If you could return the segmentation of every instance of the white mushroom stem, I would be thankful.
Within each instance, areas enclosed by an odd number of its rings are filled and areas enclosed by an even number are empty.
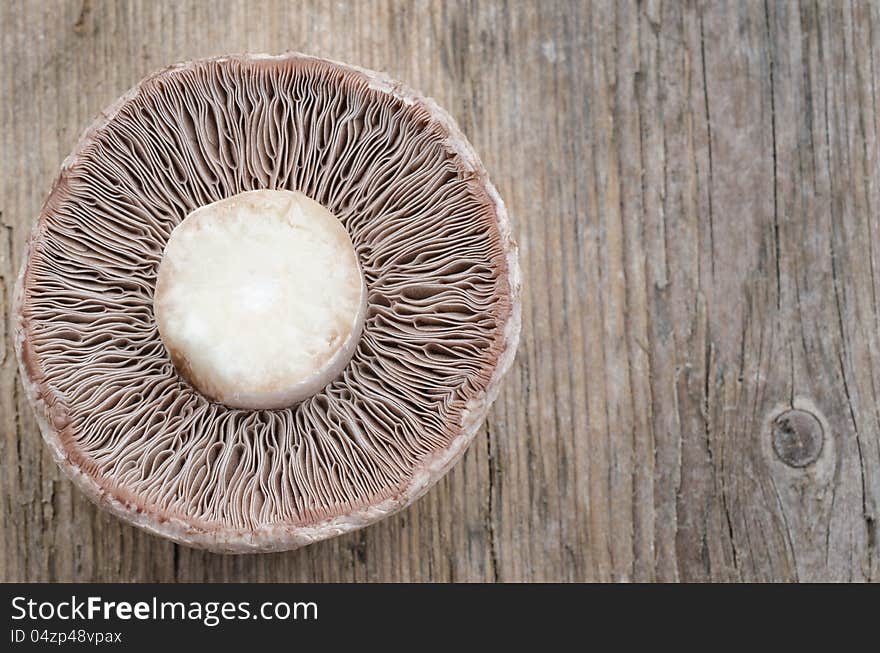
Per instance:
[[[203,394],[232,408],[269,409],[288,407],[320,391],[344,369],[354,352],[363,326],[366,290],[354,246],[342,224],[325,208],[298,191],[258,190],[239,194],[196,209],[173,231],[165,249],[158,276],[154,305],[160,335],[179,372]]]

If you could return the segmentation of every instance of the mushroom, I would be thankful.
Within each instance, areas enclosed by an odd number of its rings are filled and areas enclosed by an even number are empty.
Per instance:
[[[147,78],[100,115],[65,162],[30,236],[15,294],[15,342],[24,385],[54,459],[92,500],[130,523],[183,544],[224,552],[287,550],[359,528],[405,507],[424,493],[460,458],[482,423],[514,356],[520,328],[519,267],[505,207],[472,148],[448,115],[434,103],[381,74],[297,53],[278,56],[228,56],[179,64]],[[288,232],[298,221],[324,243],[303,262],[284,262],[283,251],[302,256],[305,246]],[[292,282],[272,285],[290,274],[311,275],[322,291],[316,294]],[[229,266],[187,271],[187,262],[209,263],[223,251]],[[254,241],[269,241],[261,262]],[[215,305],[219,296],[228,298],[229,312]],[[206,223],[217,232],[204,238]]]

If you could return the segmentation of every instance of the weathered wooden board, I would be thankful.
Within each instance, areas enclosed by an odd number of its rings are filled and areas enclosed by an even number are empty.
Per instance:
[[[316,580],[867,580],[880,578],[877,538],[880,495],[880,165],[880,4],[864,2],[309,2],[2,2],[0,9],[0,299],[0,580]],[[434,97],[456,117],[477,148],[514,217],[525,276],[523,338],[518,359],[490,419],[463,461],[427,496],[406,512],[355,534],[286,554],[224,557],[172,545],[128,527],[93,507],[61,476],[43,446],[22,392],[10,340],[9,301],[25,238],[63,158],[94,115],[147,73],[179,60],[227,52],[302,50],[386,71]]]

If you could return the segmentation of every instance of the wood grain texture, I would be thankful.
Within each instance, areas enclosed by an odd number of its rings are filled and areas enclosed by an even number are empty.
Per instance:
[[[873,2],[488,2],[0,2],[0,299],[0,580],[283,581],[877,580],[880,489],[880,167],[880,4]],[[524,331],[517,361],[482,432],[461,463],[423,499],[406,511],[366,530],[290,553],[255,556],[218,556],[173,545],[136,531],[93,507],[61,476],[43,446],[21,388],[10,340],[9,301],[26,236],[65,155],[95,114],[151,71],[180,60],[229,52],[302,50],[388,72],[436,99],[455,116],[481,156],[513,215],[524,274]],[[822,428],[819,458],[805,467],[790,467],[775,453],[771,434],[790,407],[810,412]],[[799,443],[792,427],[779,435]]]

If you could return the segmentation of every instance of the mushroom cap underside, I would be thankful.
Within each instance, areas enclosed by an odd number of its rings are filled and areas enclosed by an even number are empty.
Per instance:
[[[67,159],[30,237],[15,294],[15,342],[25,388],[54,459],[90,498],[128,522],[181,543],[227,552],[285,550],[361,527],[402,508],[421,496],[463,453],[483,421],[514,356],[520,328],[520,274],[506,210],[478,158],[450,117],[432,101],[377,73],[300,54],[220,57],[175,65],[144,80],[100,116]],[[239,410],[209,401],[178,375],[158,335],[151,306],[161,252],[173,228],[194,208],[241,192],[264,188],[298,190],[327,207],[345,225],[360,260],[367,289],[367,310],[361,338],[348,366],[325,388],[296,406],[280,410]]]

